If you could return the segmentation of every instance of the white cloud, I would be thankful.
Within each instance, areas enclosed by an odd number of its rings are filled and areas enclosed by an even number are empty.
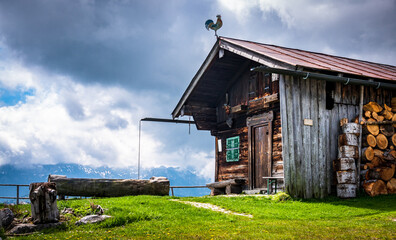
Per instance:
[[[73,163],[97,167],[104,166],[119,168],[124,167],[136,167],[138,152],[138,122],[141,117],[149,116],[154,112],[162,112],[160,102],[170,98],[165,95],[143,92],[136,93],[132,91],[127,91],[119,87],[104,87],[100,85],[82,85],[65,76],[53,75],[48,75],[36,69],[29,69],[21,65],[12,65],[0,70],[0,76],[7,76],[1,78],[1,83],[10,87],[34,87],[36,94],[28,97],[25,103],[0,108],[0,165],[6,164],[25,165],[44,164]],[[213,175],[212,168],[207,166],[213,164],[213,156],[197,149],[182,147],[173,151],[167,150],[166,142],[162,142],[153,134],[152,129],[143,129],[142,134],[141,158],[142,166],[146,168],[163,166],[170,167],[180,167],[192,169],[201,175],[206,177]],[[15,73],[9,69],[19,69]],[[10,79],[15,82],[9,84]]]

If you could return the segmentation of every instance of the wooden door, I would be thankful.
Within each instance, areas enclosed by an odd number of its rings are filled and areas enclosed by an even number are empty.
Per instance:
[[[267,181],[262,177],[270,177],[272,170],[272,127],[273,113],[271,110],[270,112],[259,115],[254,116],[247,119],[248,132],[249,136],[249,185],[251,189],[258,188],[267,188]]]
[[[262,177],[271,177],[271,161],[270,157],[271,155],[269,151],[270,147],[268,143],[272,141],[269,139],[270,133],[269,125],[267,124],[261,126],[253,127],[254,131],[254,154],[253,158],[254,168],[254,178],[253,176],[254,184],[254,188],[263,188],[267,187],[267,181]]]

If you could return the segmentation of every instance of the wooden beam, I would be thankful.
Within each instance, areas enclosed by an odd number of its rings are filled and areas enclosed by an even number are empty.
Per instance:
[[[215,45],[213,47],[210,53],[205,60],[187,88],[182,97],[178,103],[176,107],[172,113],[172,117],[175,118],[179,116],[182,107],[185,103],[190,95],[197,85],[203,75],[207,70],[211,64],[213,60],[215,60],[218,56],[218,52],[220,48],[218,42],[220,41],[217,41]]]
[[[253,51],[236,45],[231,43],[227,42],[228,41],[223,39],[220,43],[220,48],[222,48],[229,51],[246,58],[259,63],[273,68],[277,68],[293,70],[295,69],[295,66],[273,59],[261,54],[259,54]]]
[[[237,80],[239,80],[241,76],[249,66],[250,62],[250,60],[246,60],[242,66],[234,76],[227,84],[227,85],[221,93],[217,99],[216,104],[217,106],[225,94]]]

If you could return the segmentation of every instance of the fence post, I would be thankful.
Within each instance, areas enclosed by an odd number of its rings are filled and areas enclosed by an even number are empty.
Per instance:
[[[19,185],[15,186],[17,187],[17,199],[16,202],[18,206],[19,204]]]

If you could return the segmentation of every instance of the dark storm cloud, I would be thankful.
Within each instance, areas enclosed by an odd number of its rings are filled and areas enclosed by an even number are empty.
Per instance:
[[[396,1],[386,0],[370,1],[372,0],[350,1],[311,1],[307,0],[295,1],[273,1],[261,0],[259,4],[254,4],[248,7],[249,11],[239,15],[234,12],[232,7],[223,14],[226,24],[223,31],[227,35],[231,35],[239,38],[268,43],[289,47],[321,52],[395,65],[396,61]],[[238,33],[228,26],[240,26]],[[227,10],[227,1],[224,1]]]
[[[194,38],[194,34],[189,29],[193,28],[196,21],[201,25],[202,17],[194,17],[194,12],[200,7],[193,3],[186,5],[179,1],[47,1],[41,0],[35,1],[0,1],[0,32],[7,45],[20,54],[27,64],[38,65],[50,71],[70,76],[80,81],[89,83],[96,82],[138,88],[162,88],[167,86],[171,89],[177,85],[178,81],[173,79],[186,71],[181,67],[183,56],[188,53],[183,51],[185,42]],[[187,12],[191,14],[187,17],[181,16],[179,12]],[[170,72],[177,72],[174,76],[170,76]]]

